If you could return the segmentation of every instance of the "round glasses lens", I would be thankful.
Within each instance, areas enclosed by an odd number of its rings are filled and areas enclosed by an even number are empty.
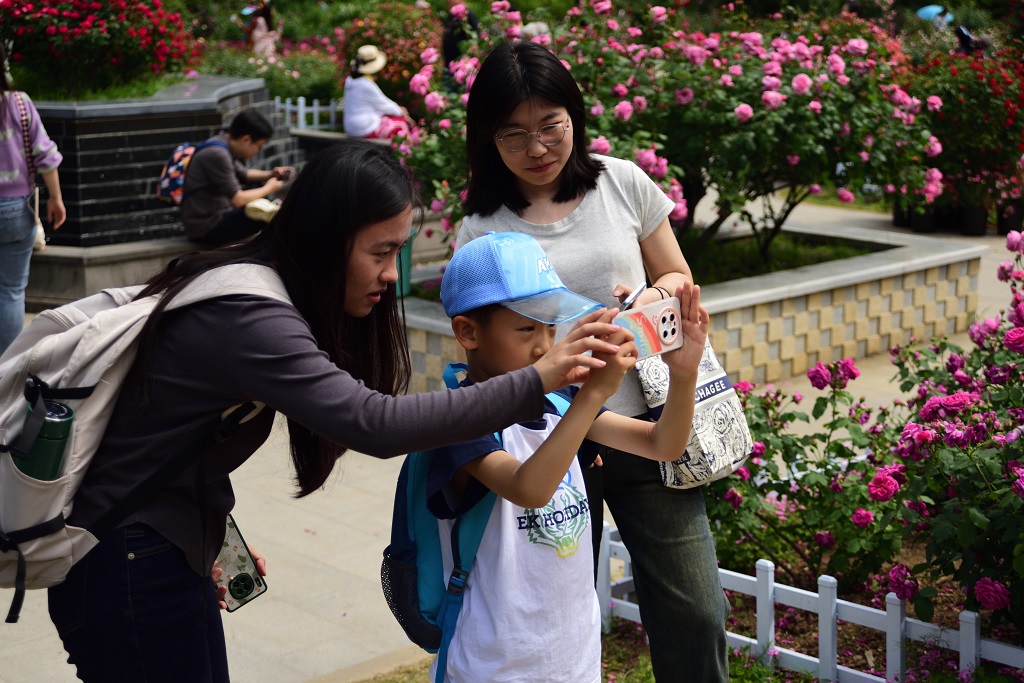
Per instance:
[[[508,151],[515,152],[526,148],[528,144],[530,136],[526,131],[516,131],[504,135],[501,139],[502,143]]]
[[[564,124],[552,124],[542,128],[538,131],[541,143],[547,146],[552,146],[560,142],[564,137],[566,130]]]

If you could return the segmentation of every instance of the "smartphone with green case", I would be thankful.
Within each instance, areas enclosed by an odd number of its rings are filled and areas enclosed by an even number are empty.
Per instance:
[[[217,566],[223,569],[222,575],[216,583],[217,587],[226,586],[228,591],[223,597],[228,612],[233,612],[267,591],[267,581],[258,573],[255,560],[251,554],[231,514],[227,516],[227,527],[222,549],[217,559]]]

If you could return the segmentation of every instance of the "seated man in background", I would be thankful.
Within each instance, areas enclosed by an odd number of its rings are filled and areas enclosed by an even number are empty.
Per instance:
[[[246,168],[244,163],[260,151],[273,134],[272,124],[263,115],[251,109],[239,112],[225,130],[197,147],[188,165],[182,189],[181,215],[187,236],[194,241],[215,245],[241,240],[260,231],[272,215],[270,202],[257,202],[246,211],[246,205],[278,192],[294,173],[294,168],[285,166],[266,171]],[[258,185],[250,189],[243,189],[243,185]]]

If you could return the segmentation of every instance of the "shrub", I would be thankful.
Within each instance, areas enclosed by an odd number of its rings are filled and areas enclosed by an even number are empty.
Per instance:
[[[592,150],[637,161],[677,204],[671,218],[682,231],[693,227],[691,211],[709,187],[717,192],[718,219],[702,230],[706,241],[735,213],[753,228],[763,260],[793,208],[823,185],[838,185],[840,198],[850,200],[867,183],[921,190],[929,202],[943,187],[928,175],[926,150],[930,135],[899,107],[913,101],[888,85],[889,73],[902,56],[895,42],[873,25],[850,18],[799,26],[786,38],[771,38],[738,12],[718,20],[743,29],[706,33],[689,30],[683,16],[659,6],[645,9],[633,25],[608,2],[592,1],[571,9],[562,21],[548,21],[554,35],[535,38],[562,59],[584,91]],[[457,197],[464,187],[463,154],[457,150],[463,95],[458,89],[471,87],[473,73],[493,44],[520,36],[524,23],[533,19],[495,2],[491,17],[482,20],[479,36],[466,27],[470,40],[452,83],[433,52],[425,52],[410,87],[430,99],[422,128],[399,149],[441,211],[450,227],[462,214]],[[432,161],[442,151],[452,157],[447,167]],[[760,200],[764,213],[749,212],[746,203]],[[782,207],[769,200],[778,192],[784,194]]]
[[[148,73],[156,74],[182,69],[195,54],[193,40],[185,30],[180,14],[164,10],[160,0],[0,0],[0,40],[12,43],[10,58],[13,64],[29,71],[40,80],[67,84],[72,93],[104,88],[116,83],[137,78]]]
[[[339,98],[342,94],[338,78],[339,66],[335,56],[327,50],[333,46],[315,46],[309,42],[284,48],[279,55],[268,58],[255,56],[241,43],[232,44],[220,43],[209,47],[199,68],[202,73],[239,77],[264,78],[271,98],[279,95],[282,99],[304,97],[308,100],[317,99],[325,103],[332,98]]]

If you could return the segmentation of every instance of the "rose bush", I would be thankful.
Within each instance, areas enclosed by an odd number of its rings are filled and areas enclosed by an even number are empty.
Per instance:
[[[847,385],[860,374],[851,358],[826,365],[820,362],[808,372],[813,386],[826,392],[814,399],[810,415],[801,407],[806,399],[798,393],[790,396],[770,385],[758,393],[747,381],[734,384],[741,397],[755,443],[749,462],[732,476],[708,486],[708,513],[714,526],[719,559],[726,568],[750,568],[761,556],[771,559],[789,584],[812,589],[821,573],[836,577],[844,591],[864,584],[896,555],[902,544],[901,531],[883,522],[896,506],[891,501],[899,484],[887,471],[879,475],[874,451],[882,441],[887,411],[874,412],[853,397]],[[809,425],[805,429],[793,429],[797,423]]]
[[[747,29],[704,33],[687,30],[683,18],[672,8],[652,7],[643,12],[619,12],[610,1],[584,3],[571,9],[561,21],[551,21],[552,34],[533,37],[560,57],[585,94],[592,151],[635,160],[677,204],[671,218],[682,230],[693,226],[691,210],[710,187],[717,193],[718,219],[704,229],[705,240],[735,214],[754,228],[764,255],[794,206],[827,183],[839,187],[841,197],[851,201],[867,181],[919,192],[929,200],[942,191],[925,151],[932,136],[901,110],[913,100],[888,82],[898,51],[891,40],[870,24],[850,18],[806,26],[807,32],[772,41],[738,14],[728,20]],[[424,58],[410,80],[412,91],[434,97],[417,135],[398,149],[423,182],[426,200],[437,199],[447,226],[455,225],[462,209],[456,199],[465,182],[459,175],[463,153],[456,149],[459,138],[448,126],[458,123],[477,63],[497,41],[518,39],[530,17],[508,9],[507,3],[495,2],[478,35],[470,30],[466,54],[446,81],[446,66]],[[441,151],[450,154],[451,163],[442,167],[429,161]],[[762,199],[763,212],[750,211],[747,202]],[[781,207],[771,199],[785,191]]]
[[[993,609],[995,616],[1024,627],[1024,440],[1020,440],[1024,418],[1024,235],[1011,231],[1006,246],[1014,256],[1001,264],[998,277],[1009,284],[1011,297],[1008,307],[1000,316],[987,318],[973,324],[969,333],[975,346],[970,351],[945,341],[893,349],[893,357],[903,390],[917,392],[903,407],[903,416],[891,450],[905,470],[907,484],[898,492],[898,517],[906,536],[924,543],[927,561],[911,570],[922,577],[952,576],[964,587],[968,609]],[[930,595],[923,593],[914,602],[920,616],[927,620],[931,612]]]
[[[1010,286],[1010,302],[1003,314],[975,322],[968,332],[975,346],[968,351],[945,340],[894,348],[891,353],[901,391],[910,395],[874,412],[852,397],[846,386],[860,374],[850,359],[828,364],[819,363],[807,373],[813,387],[826,393],[816,399],[810,417],[799,408],[805,398],[768,387],[758,393],[746,382],[737,383],[756,445],[747,466],[708,488],[708,504],[723,567],[749,567],[760,557],[771,558],[793,584],[811,587],[819,573],[830,573],[848,588],[889,564],[888,588],[913,604],[918,619],[932,620],[937,579],[950,576],[963,588],[967,609],[991,610],[996,619],[1024,626],[1024,397],[1024,234],[1010,231],[1006,244],[1013,257],[1000,264],[998,277]],[[912,567],[898,562],[898,550],[907,542],[924,548],[925,561]],[[799,423],[812,424],[812,428],[793,429]]]
[[[983,59],[974,55],[934,54],[902,75],[903,82],[910,83],[937,98],[938,106],[921,107],[919,115],[942,144],[943,152],[936,160],[936,165],[943,173],[943,182],[949,191],[942,202],[960,205],[1001,205],[1015,202],[1021,198],[1021,169],[1019,161],[1024,148],[1024,68],[1017,55],[1005,52]]]
[[[159,73],[183,69],[197,53],[194,41],[184,28],[180,14],[166,11],[159,0],[0,0],[0,40],[11,45],[9,55],[13,66],[27,69],[38,79],[67,84],[72,93],[104,88],[149,73]]]

